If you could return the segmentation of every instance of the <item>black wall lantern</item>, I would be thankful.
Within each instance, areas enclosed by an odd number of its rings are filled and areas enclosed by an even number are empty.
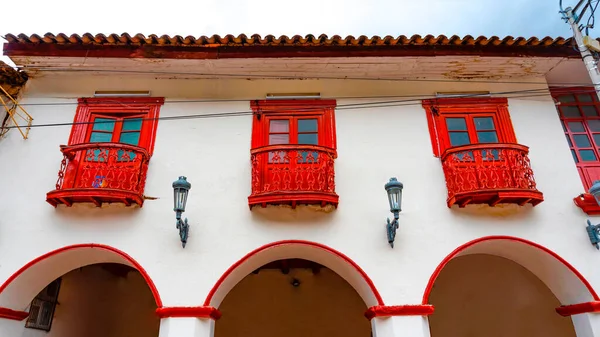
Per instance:
[[[176,227],[179,231],[180,239],[182,243],[182,246],[184,249],[187,242],[189,230],[188,220],[186,217],[184,221],[181,220],[181,216],[185,209],[187,201],[188,193],[191,188],[191,184],[187,181],[185,176],[181,176],[172,184],[174,191],[174,210],[176,213],[176,221],[177,219]]]
[[[387,220],[387,226],[386,226],[388,242],[393,249],[396,232],[399,227],[398,221],[401,210],[402,196],[403,184],[396,179],[398,178],[392,177],[389,182],[385,184],[385,189],[387,193],[389,202],[390,210],[394,215],[394,220],[390,222],[389,217]]]

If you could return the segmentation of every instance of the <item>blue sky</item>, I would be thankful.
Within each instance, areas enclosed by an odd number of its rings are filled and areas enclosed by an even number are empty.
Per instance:
[[[27,6],[26,14],[5,15],[0,23],[0,36],[9,33],[43,34],[47,32],[58,33],[124,33],[199,35],[254,33],[281,35],[307,34],[348,35],[403,35],[422,34],[467,35],[544,37],[571,36],[569,26],[560,18],[558,0],[305,0],[297,1],[275,0],[177,0],[167,1],[109,0],[97,1],[53,0],[50,7],[47,1],[35,0]],[[577,0],[563,0],[566,6],[575,4]],[[590,35],[597,36],[595,28]]]

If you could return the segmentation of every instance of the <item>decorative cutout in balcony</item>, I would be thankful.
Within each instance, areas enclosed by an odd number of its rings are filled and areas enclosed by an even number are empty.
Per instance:
[[[530,203],[534,206],[543,201],[543,194],[536,189],[536,185],[528,156],[528,147],[516,144],[490,143],[488,144],[474,144],[448,148],[443,154],[441,158],[447,185],[448,195],[447,202],[448,208],[455,204],[460,207],[464,207],[469,204],[486,204],[494,206],[500,203],[512,203],[523,205]]]
[[[64,204],[69,207],[78,202],[90,202],[99,207],[104,203],[123,203],[128,206],[134,204],[143,205],[144,198],[143,193],[150,154],[144,149],[133,145],[114,143],[90,143],[70,146],[61,145],[61,151],[64,155],[59,172],[55,190],[48,193],[46,201],[55,207],[59,204]]]
[[[335,177],[334,168],[335,150],[327,147],[312,145],[270,145],[251,150],[252,175],[252,193],[248,199],[250,208],[255,205],[260,205],[265,208],[267,204],[288,204],[295,208],[297,204],[319,204],[323,207],[329,204],[337,206],[339,197],[335,192]]]

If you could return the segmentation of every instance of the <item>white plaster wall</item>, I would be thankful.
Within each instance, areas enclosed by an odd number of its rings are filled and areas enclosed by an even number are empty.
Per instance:
[[[220,308],[223,315],[215,324],[215,337],[258,336],[270,337],[285,336],[293,337],[312,336],[330,336],[367,337],[371,336],[370,322],[363,316],[367,308],[354,289],[343,279],[327,268],[322,268],[318,274],[314,274],[308,269],[291,269],[288,275],[272,269],[262,270],[257,274],[250,274],[234,287],[224,300]],[[295,287],[290,284],[294,278],[300,281],[300,285]]]
[[[459,257],[449,263],[436,282],[429,301],[435,306],[436,310],[429,318],[431,337],[479,336],[500,337],[506,336],[521,337],[575,337],[575,330],[570,317],[563,317],[556,314],[554,309],[561,304],[548,288],[533,274],[510,260],[489,255],[479,254]]]
[[[159,123],[154,156],[150,164],[145,194],[159,199],[146,201],[142,209],[112,205],[99,208],[88,205],[53,208],[45,202],[45,193],[54,188],[61,157],[58,146],[68,142],[70,126],[32,128],[29,139],[24,141],[15,129],[0,144],[0,283],[33,258],[62,246],[85,242],[103,243],[126,251],[143,266],[155,282],[165,306],[201,305],[210,289],[228,267],[248,252],[266,243],[287,239],[304,239],[326,244],[346,254],[360,265],[372,279],[387,305],[419,304],[428,279],[439,262],[456,247],[474,238],[498,234],[518,236],[537,242],[553,250],[575,266],[596,288],[600,290],[599,253],[590,245],[584,228],[586,215],[573,205],[572,198],[582,192],[582,187],[561,129],[551,97],[509,98],[510,112],[518,142],[530,147],[530,157],[539,189],[547,199],[537,207],[500,206],[492,209],[486,206],[470,206],[465,209],[448,209],[445,204],[446,189],[439,159],[433,157],[425,113],[420,105],[336,110],[338,157],[335,164],[337,192],[340,196],[339,208],[331,213],[316,212],[300,207],[295,210],[275,208],[248,210],[247,197],[250,192],[249,152],[252,116],[163,121]],[[497,92],[523,90],[541,85],[380,81],[202,80],[56,74],[31,79],[22,102],[37,124],[72,122],[78,97],[92,95],[95,90],[151,90],[154,96],[166,96],[167,102],[161,109],[161,117],[250,110],[247,98],[259,98],[270,92],[321,92],[323,97],[403,95],[430,95],[436,92],[486,90]],[[190,219],[191,233],[186,249],[181,248],[174,221],[171,183],[180,175],[186,175],[192,186],[185,215]],[[405,184],[403,208],[395,248],[389,248],[385,235],[385,219],[390,216],[383,186],[393,175]],[[191,100],[241,98],[245,100],[204,103],[180,101]],[[338,99],[339,106],[362,101],[355,99]],[[539,83],[543,78],[526,79]]]

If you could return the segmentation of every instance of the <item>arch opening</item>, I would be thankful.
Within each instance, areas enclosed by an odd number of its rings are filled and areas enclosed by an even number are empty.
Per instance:
[[[49,337],[104,336],[108,335],[117,337],[134,335],[144,337],[158,337],[160,319],[154,313],[162,303],[155,286],[143,268],[132,258],[124,252],[109,246],[93,244],[82,244],[61,248],[43,255],[26,264],[5,281],[0,287],[0,306],[4,311],[18,313],[12,319],[24,319],[22,327],[24,335],[31,336],[45,335]]]
[[[258,248],[249,253],[236,262],[220,277],[207,296],[204,305],[218,308],[229,292],[241,281],[247,276],[264,265],[278,260],[301,259],[311,261],[329,269],[346,281],[358,294],[367,307],[379,305],[385,305],[373,282],[363,270],[351,259],[342,253],[325,245],[313,242],[300,240],[286,240],[270,243]]]
[[[436,309],[429,319],[431,337],[444,337],[462,335],[512,336],[519,337],[532,336],[573,337],[589,329],[589,322],[584,319],[573,319],[559,315],[556,308],[565,305],[597,301],[598,296],[587,280],[571,265],[559,255],[540,245],[520,238],[505,236],[492,236],[474,240],[457,248],[442,261],[431,276],[423,297],[423,304],[432,304]]]
[[[274,261],[260,267],[247,275],[229,291],[218,307],[223,316],[215,323],[214,337],[232,337],[245,335],[270,337],[281,336],[308,336],[323,337],[335,335],[354,337],[371,337],[371,324],[364,316],[367,306],[354,288],[343,278],[332,270],[314,261],[294,258]]]

